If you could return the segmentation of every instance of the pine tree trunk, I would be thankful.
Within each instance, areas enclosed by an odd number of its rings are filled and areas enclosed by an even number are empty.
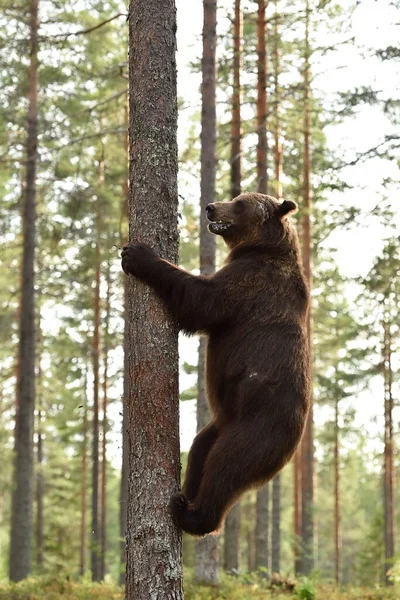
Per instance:
[[[301,445],[299,445],[293,457],[293,484],[294,496],[293,500],[294,508],[294,520],[293,524],[294,528],[294,566],[295,574],[298,575],[301,573],[301,552],[300,548],[301,544],[301,512],[302,504],[301,506],[302,491],[301,468]]]
[[[172,494],[178,491],[180,458],[179,445],[178,332],[177,327],[156,295],[144,284],[130,276],[128,286],[128,307],[129,329],[128,343],[129,379],[129,485],[128,494],[126,600],[183,599],[182,576],[181,535],[170,516],[168,506]],[[129,12],[130,176],[129,236],[131,241],[142,241],[150,245],[163,257],[175,263],[178,257],[177,132],[176,49],[176,10],[174,0],[137,0],[130,4]]]
[[[100,386],[99,377],[100,341],[100,297],[101,263],[100,234],[100,222],[101,216],[100,199],[98,196],[97,201],[96,229],[95,270],[94,323],[94,330],[92,344],[93,374],[93,414],[92,433],[93,437],[92,442],[92,522],[91,559],[92,581],[100,581],[101,577],[101,569],[100,558],[101,544],[99,510],[99,390]],[[104,156],[102,155],[99,162],[98,181],[100,188],[104,183]]]
[[[38,92],[38,0],[31,0],[29,9],[30,15],[30,64],[28,74],[28,99],[26,173],[23,214],[23,246],[20,327],[15,434],[15,451],[11,516],[10,559],[10,580],[19,581],[27,577],[31,570],[32,520],[33,515],[34,477],[33,438],[35,398],[35,311],[34,270],[36,242],[36,181],[38,130],[37,96]]]
[[[312,279],[311,256],[312,252],[311,219],[312,206],[311,197],[311,168],[310,145],[311,132],[310,119],[310,52],[309,35],[310,15],[309,0],[306,1],[305,61],[304,72],[304,177],[302,233],[303,268],[310,290],[312,289]],[[314,569],[314,537],[313,504],[314,489],[313,478],[313,411],[311,406],[302,441],[301,457],[302,489],[301,530],[302,549],[301,572],[306,575]],[[312,355],[312,315],[310,307],[307,324],[310,358]]]
[[[394,480],[393,457],[394,450],[393,435],[393,408],[392,381],[393,377],[391,360],[392,352],[391,327],[390,314],[385,314],[383,326],[384,332],[383,366],[384,374],[384,415],[385,419],[384,442],[384,531],[385,553],[385,581],[386,585],[392,583],[389,579],[387,572],[391,567],[393,562],[395,550],[394,543],[395,538],[394,525],[395,521],[394,516]]]
[[[273,479],[272,488],[272,532],[271,555],[271,573],[280,573],[280,560],[281,538],[281,527],[280,529],[281,513],[280,497],[281,491],[281,476],[279,472]]]
[[[339,427],[339,401],[336,397],[335,406],[334,457],[335,484],[335,488],[334,492],[335,496],[335,578],[338,585],[341,583],[341,562],[342,557],[341,554],[342,548],[341,525],[340,500],[340,456]]]
[[[201,167],[200,220],[200,271],[202,275],[211,275],[215,270],[216,248],[216,238],[208,232],[205,207],[216,200],[216,50],[217,39],[216,34],[217,5],[216,0],[204,0],[203,47],[202,74]],[[217,585],[219,582],[218,572],[219,560],[219,536],[206,536],[195,541],[195,582]],[[210,416],[207,403],[205,386],[206,338],[201,337],[199,342],[198,373],[197,426],[198,432],[210,421]]]
[[[281,96],[279,79],[280,73],[280,55],[279,50],[280,40],[279,25],[278,0],[275,0],[274,29],[273,71],[275,97],[274,112],[275,121],[274,140],[274,164],[275,186],[275,194],[277,199],[281,202],[283,195],[282,184],[283,158],[282,145],[280,140],[281,136],[281,123],[280,108]]]
[[[231,141],[231,195],[232,199],[241,193],[241,80],[241,73],[242,33],[242,13],[240,4],[240,0],[235,0],[233,31],[233,43],[234,47],[233,64],[233,83],[232,106]]]
[[[233,63],[233,82],[232,105],[231,138],[231,198],[238,196],[241,192],[241,77],[242,28],[242,14],[240,0],[235,0],[234,10],[233,33],[233,44],[234,48]],[[239,570],[239,544],[240,522],[240,503],[236,503],[232,508],[225,520],[224,529],[224,569],[230,572]]]
[[[107,565],[106,564],[107,542],[107,507],[106,498],[107,476],[107,442],[108,420],[107,410],[108,408],[108,356],[109,348],[108,344],[110,313],[110,294],[111,290],[110,269],[110,260],[107,264],[106,283],[107,287],[106,304],[106,311],[104,325],[104,338],[103,351],[104,363],[103,386],[103,409],[102,432],[102,461],[101,484],[101,544],[100,571],[101,580],[105,579]]]
[[[256,569],[260,569],[269,571],[269,484],[267,484],[257,492],[256,517]]]
[[[257,70],[258,74],[257,89],[257,129],[258,133],[257,156],[257,191],[263,194],[268,194],[267,149],[267,114],[268,110],[267,105],[267,42],[266,19],[266,0],[258,0],[257,29]]]
[[[44,486],[43,463],[43,445],[42,422],[41,392],[39,392],[38,403],[37,426],[37,464],[36,487],[36,501],[37,505],[36,524],[36,561],[39,574],[43,571],[44,558],[43,554],[44,538]],[[38,364],[38,386],[40,391],[41,385],[41,375],[40,358]]]
[[[82,578],[85,574],[86,570],[86,543],[87,501],[87,460],[88,438],[88,418],[87,393],[87,375],[85,374],[83,390],[84,388],[83,405],[84,410],[82,434],[83,438],[82,445],[82,462],[81,485],[81,515],[80,538],[80,574]]]
[[[217,585],[219,582],[218,570],[219,562],[219,536],[209,535],[195,541],[195,570],[194,577],[196,582],[211,585]],[[200,431],[210,420],[210,416],[207,404],[205,385],[205,358],[207,341],[205,337],[200,337],[199,349],[198,372],[198,388],[197,411],[197,431]],[[201,272],[211,274],[212,262]],[[214,249],[214,266],[215,264],[215,247]],[[211,236],[207,230],[209,238]]]
[[[129,332],[128,313],[128,279],[124,276],[123,280],[124,298],[124,340],[123,344],[124,360],[123,392],[122,407],[122,459],[120,493],[120,575],[119,579],[120,585],[125,585],[126,547],[127,507],[128,486],[129,464],[128,429],[128,386],[129,382],[128,361],[128,336]],[[126,130],[126,135],[124,136],[125,150],[125,154],[127,162],[127,175],[124,181],[123,188],[125,201],[123,202],[121,214],[121,225],[125,215],[128,219],[129,194],[128,175],[129,161],[129,137],[128,130],[129,124],[128,105],[127,103],[125,108]],[[123,243],[121,230],[121,245]]]

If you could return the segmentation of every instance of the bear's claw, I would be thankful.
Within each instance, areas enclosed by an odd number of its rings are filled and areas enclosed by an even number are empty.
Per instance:
[[[171,497],[169,505],[170,510],[173,516],[177,517],[179,515],[188,510],[189,502],[182,493],[176,493]]]

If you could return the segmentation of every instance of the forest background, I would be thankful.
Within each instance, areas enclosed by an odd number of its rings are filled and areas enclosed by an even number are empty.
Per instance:
[[[322,1],[280,0],[266,4],[268,193],[297,201],[300,208],[297,223],[301,236],[307,215],[312,225],[314,399],[312,533],[311,558],[302,565],[296,560],[303,533],[296,529],[296,480],[290,463],[264,497],[264,523],[260,517],[256,493],[248,494],[220,539],[220,566],[230,573],[275,572],[310,575],[323,581],[369,586],[393,583],[400,577],[396,565],[399,498],[395,486],[398,463],[395,451],[398,422],[399,323],[398,298],[400,270],[399,241],[399,55],[397,47],[400,7],[394,0]],[[127,236],[127,47],[126,6],[120,3],[40,1],[36,47],[38,61],[36,206],[36,344],[33,379],[28,383],[36,389],[34,440],[35,477],[33,518],[29,522],[33,550],[30,573],[122,581],[124,487],[121,483],[124,356],[124,284],[117,255]],[[22,247],[26,233],[22,209],[26,183],[30,59],[33,4],[3,0],[0,21],[1,64],[0,113],[1,306],[0,445],[3,464],[0,475],[0,578],[7,578],[10,571],[10,526],[12,509],[14,432],[19,364]],[[243,191],[258,189],[257,167],[257,37],[258,1],[218,2],[217,79],[217,200],[230,199],[235,161],[232,107],[235,68],[234,29],[240,12],[240,129],[241,187]],[[200,108],[202,3],[177,1],[178,33],[180,264],[195,273],[199,268]],[[197,367],[197,339],[181,339],[181,439],[183,463],[196,429]],[[305,91],[308,95],[312,209],[304,210]],[[194,540],[184,537],[184,560],[190,571],[196,563]],[[225,249],[217,248],[217,263],[222,264]]]

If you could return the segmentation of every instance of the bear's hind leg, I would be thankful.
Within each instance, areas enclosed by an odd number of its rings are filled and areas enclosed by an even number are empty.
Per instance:
[[[206,460],[209,453],[216,441],[218,436],[218,430],[215,424],[211,422],[200,431],[196,436],[194,440],[188,456],[188,461],[183,489],[183,494],[188,502],[193,502],[195,499],[199,490]]]
[[[219,528],[226,513],[242,492],[259,482],[265,467],[265,455],[261,457],[255,440],[249,438],[248,432],[236,424],[232,424],[221,431],[207,458],[204,467],[204,472],[197,496],[192,504],[186,502],[184,497],[177,495],[171,499],[171,510],[177,522],[181,529],[193,535],[201,536],[214,531]]]

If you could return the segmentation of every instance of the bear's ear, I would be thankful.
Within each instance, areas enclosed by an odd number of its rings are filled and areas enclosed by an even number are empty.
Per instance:
[[[280,204],[278,209],[278,213],[280,216],[282,218],[296,212],[298,207],[297,206],[295,202],[285,200]]]

